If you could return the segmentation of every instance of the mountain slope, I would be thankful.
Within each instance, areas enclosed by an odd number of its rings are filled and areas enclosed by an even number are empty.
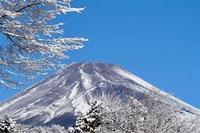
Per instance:
[[[117,66],[112,64],[100,63],[74,63],[67,66],[63,69],[42,81],[30,87],[24,91],[20,93],[14,97],[6,101],[0,105],[0,117],[5,114],[8,114],[20,122],[33,125],[39,125],[57,123],[61,124],[66,126],[72,124],[75,120],[75,115],[79,113],[86,113],[89,108],[89,104],[95,99],[104,99],[110,97],[117,97],[126,102],[130,97],[135,96],[138,100],[142,100],[147,98],[155,92],[159,93],[155,98],[160,100],[164,103],[168,104],[182,108],[184,112],[193,115],[199,115],[200,111],[197,109],[166,93],[160,90],[136,76],[124,70]]]

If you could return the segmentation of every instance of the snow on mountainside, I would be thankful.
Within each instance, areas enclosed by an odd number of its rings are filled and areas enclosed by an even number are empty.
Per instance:
[[[200,111],[199,110],[172,96],[160,90],[136,76],[124,70],[117,66],[112,64],[100,63],[72,63],[56,73],[40,82],[30,87],[24,91],[20,93],[14,97],[6,101],[0,105],[0,117],[6,114],[8,114],[20,122],[33,125],[54,124],[68,125],[72,124],[75,120],[75,115],[79,113],[86,113],[89,108],[89,104],[95,99],[102,99],[108,97],[118,97],[123,101],[127,101],[130,97],[134,96],[138,99],[141,100],[145,99],[155,91],[160,94],[156,96],[157,100],[162,98],[162,102],[175,106],[178,106],[183,109],[184,112],[190,115],[200,115]]]

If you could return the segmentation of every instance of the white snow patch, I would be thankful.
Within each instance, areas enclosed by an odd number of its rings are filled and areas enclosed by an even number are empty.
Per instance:
[[[51,120],[56,116],[61,115],[66,112],[61,110],[66,107],[66,106],[69,101],[67,96],[63,96],[63,97],[55,101],[43,110],[43,112],[47,112],[49,115],[46,119],[44,123],[46,123]]]
[[[95,75],[101,79],[102,80],[106,81],[106,80],[102,75],[95,71],[94,70]]]
[[[82,94],[81,96],[79,96],[76,100],[75,98],[72,102],[72,105],[75,109],[75,115],[77,115],[80,111],[82,114],[86,114],[89,110],[90,108],[90,104],[89,106],[87,102],[86,101],[86,100]]]
[[[78,89],[79,84],[78,80],[75,86],[74,86],[69,97],[70,100],[74,99],[78,92],[79,88]]]
[[[91,76],[85,73],[80,69],[81,76],[83,83],[85,89],[89,89],[93,87],[91,80],[93,78]]]
[[[23,119],[27,119],[32,117],[40,113],[40,111],[41,113],[40,108],[34,109],[30,111],[26,111],[25,107],[24,110],[23,108],[20,112],[20,114],[19,118],[23,120]]]
[[[99,87],[103,87],[104,83],[102,81],[99,85]]]
[[[55,113],[56,109],[55,108],[52,104],[50,105],[44,110],[43,111],[43,112],[47,112],[49,114],[45,121],[43,122],[46,123],[52,119],[54,118]]]
[[[63,87],[66,83],[66,81],[63,81],[61,85],[60,84],[59,88]]]
[[[136,76],[132,74],[127,71],[125,71],[116,67],[115,68],[117,69],[114,69],[117,74],[118,72],[118,74],[123,76],[125,78],[130,79],[139,84],[145,87],[145,88],[152,89],[150,88],[155,88],[155,87],[147,82]]]

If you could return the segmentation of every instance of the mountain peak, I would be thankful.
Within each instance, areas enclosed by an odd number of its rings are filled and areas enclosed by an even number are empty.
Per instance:
[[[66,122],[62,123],[61,119],[69,119],[73,123],[75,120],[75,115],[79,113],[86,113],[88,110],[91,102],[96,99],[101,100],[114,97],[120,99],[124,102],[128,101],[130,97],[136,97],[139,101],[147,98],[154,92],[158,92],[157,98],[163,98],[162,102],[175,106],[179,106],[184,109],[193,114],[200,111],[191,106],[160,90],[143,80],[138,77],[119,67],[114,64],[97,62],[99,63],[84,62],[79,63],[73,63],[60,70],[56,73],[40,82],[30,87],[9,100],[0,105],[0,117],[4,114],[8,114],[20,122],[28,124],[35,125],[49,124],[59,122],[59,124],[64,125],[66,124]]]

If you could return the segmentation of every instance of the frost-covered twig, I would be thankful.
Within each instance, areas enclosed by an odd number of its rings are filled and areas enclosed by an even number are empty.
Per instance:
[[[77,50],[83,48],[82,43],[89,40],[83,38],[79,38],[77,37],[73,38],[61,37],[55,34],[63,35],[63,29],[60,29],[60,26],[64,23],[56,23],[51,21],[55,20],[57,15],[64,14],[66,15],[69,12],[76,12],[80,13],[85,8],[72,8],[70,4],[72,0],[0,0],[0,35],[2,39],[0,41],[0,69],[1,73],[0,78],[0,84],[7,88],[15,88],[20,84],[16,81],[10,80],[15,76],[21,76],[27,79],[30,79],[30,77],[34,77],[37,75],[42,75],[46,73],[46,71],[62,66],[60,59],[67,59],[70,57],[65,53],[70,50]],[[9,76],[3,71],[8,70],[10,71]]]

